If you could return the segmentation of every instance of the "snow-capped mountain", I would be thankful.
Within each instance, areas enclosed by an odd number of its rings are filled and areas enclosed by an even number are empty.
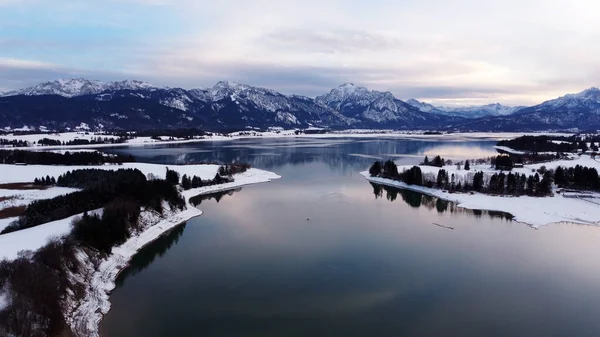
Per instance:
[[[57,95],[65,97],[72,97],[86,95],[97,94],[106,91],[129,90],[137,90],[154,88],[153,86],[145,82],[134,80],[126,80],[118,82],[105,82],[94,80],[89,80],[81,78],[74,78],[70,79],[60,79],[53,81],[47,82],[31,87],[19,90],[4,93],[0,96],[8,96],[25,95],[29,96],[44,95]]]
[[[600,89],[594,87],[575,94],[570,94],[551,100],[542,103],[538,105],[518,110],[512,115],[481,119],[470,123],[466,127],[484,130],[528,130],[567,129],[596,130],[600,130]]]
[[[568,95],[529,108],[507,107],[497,104],[475,107],[438,107],[412,99],[405,102],[396,98],[392,93],[372,90],[348,82],[323,95],[313,98],[297,95],[285,95],[273,90],[227,81],[218,82],[213,87],[187,90],[180,88],[156,87],[144,82],[132,80],[113,82],[104,82],[81,79],[49,81],[33,87],[6,93],[0,96],[0,127],[20,128],[24,126],[35,128],[42,126],[52,129],[74,128],[84,122],[91,127],[102,127],[110,129],[137,129],[191,127],[212,130],[278,127],[373,128],[461,130],[532,130],[566,128],[600,128],[600,89],[591,88],[580,93]]]
[[[544,102],[541,104],[534,107],[536,111],[547,109],[563,109],[567,111],[584,110],[588,110],[596,114],[600,113],[600,89],[593,87],[574,94],[568,94],[558,98]]]
[[[273,90],[226,81],[220,82],[211,88],[186,90],[179,88],[159,88],[140,81],[103,82],[75,79],[49,82],[30,88],[5,94],[0,100],[0,126],[19,127],[26,125],[34,127],[41,125],[53,128],[61,128],[72,127],[83,122],[91,126],[103,126],[107,128],[129,129],[179,127],[199,127],[207,129],[243,129],[247,127],[265,128],[270,126],[291,127],[321,126],[326,127],[350,127],[361,122],[346,117],[331,108],[318,104],[311,98],[295,95],[284,95]]]
[[[479,106],[462,106],[456,107],[434,106],[428,103],[422,102],[415,99],[410,99],[405,102],[423,112],[427,112],[451,116],[469,118],[477,118],[489,116],[503,116],[512,114],[525,107],[522,106],[505,106],[498,103]]]
[[[364,87],[354,85],[353,83],[345,83],[333,89],[327,94],[315,98],[317,102],[329,107],[346,115],[353,114],[358,111],[362,111],[374,101],[382,96],[386,93],[368,89]]]
[[[446,126],[457,122],[457,118],[437,116],[420,110],[398,99],[391,92],[382,92],[369,89],[349,83],[345,83],[324,95],[316,97],[315,101],[319,104],[326,106],[353,120],[362,121],[361,124],[373,127],[379,127],[383,126],[403,129],[408,128],[437,127]]]

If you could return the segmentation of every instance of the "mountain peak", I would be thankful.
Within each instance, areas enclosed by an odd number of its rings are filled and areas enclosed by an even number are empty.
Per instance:
[[[596,87],[592,87],[583,91],[578,94],[575,94],[579,97],[596,99],[596,100],[600,99],[600,89],[599,89]]]

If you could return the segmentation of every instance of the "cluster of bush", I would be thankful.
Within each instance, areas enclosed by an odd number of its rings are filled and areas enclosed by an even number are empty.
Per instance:
[[[47,175],[46,177],[36,178],[34,180],[34,185],[47,186],[57,185],[56,184],[56,179]]]
[[[408,170],[403,172],[399,172],[396,164],[391,160],[385,162],[377,161],[373,164],[369,170],[370,175],[372,176],[401,181],[406,183],[410,185],[423,185],[423,176],[420,167],[414,166]]]
[[[64,165],[68,166],[79,165],[99,165],[107,163],[114,164],[120,164],[126,162],[135,162],[135,157],[128,155],[105,155],[99,152],[72,152],[58,153],[42,151],[5,150],[0,150],[0,163],[7,164],[14,164],[19,163],[45,165]]]
[[[446,165],[446,162],[441,156],[437,155],[431,162],[428,157],[429,156],[426,156],[422,164],[422,165],[427,166],[429,166],[442,167]],[[448,164],[448,165],[452,165],[452,164],[451,160]]]
[[[226,164],[221,166],[218,171],[221,176],[230,176],[235,174],[242,173],[246,171],[251,168],[251,165],[247,163],[235,163],[231,164]]]
[[[185,174],[180,178],[179,172],[167,168],[166,177],[167,181],[174,185],[180,184],[184,190],[189,190],[189,189],[215,185],[226,183],[230,183],[234,181],[232,175],[244,172],[251,167],[250,164],[242,163],[236,163],[232,164],[227,164],[221,166],[213,179],[204,180],[197,176],[189,176]]]

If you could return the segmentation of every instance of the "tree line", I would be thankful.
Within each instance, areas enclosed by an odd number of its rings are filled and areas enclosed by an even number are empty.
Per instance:
[[[62,141],[54,139],[47,138],[43,138],[37,141],[37,144],[45,146],[70,146],[83,145],[106,144],[118,144],[125,143],[130,137],[126,137],[124,136],[116,138],[112,137],[101,137],[92,137],[89,139],[75,139],[67,141]]]
[[[185,206],[185,201],[173,184],[165,180],[147,180],[144,174],[136,169],[120,169],[115,171],[96,169],[73,170],[62,175],[56,180],[58,186],[66,187],[83,188],[83,190],[49,199],[34,201],[28,205],[23,215],[4,229],[0,234],[7,233],[37,226],[44,223],[62,219],[93,209],[101,208],[116,198],[121,197],[134,199],[142,206],[154,209],[162,213],[162,202],[166,201],[173,207],[181,208]]]
[[[0,146],[5,147],[26,147],[30,145],[25,141],[21,140],[14,140],[16,139],[11,140],[4,138],[0,138]]]
[[[600,138],[596,136],[571,136],[567,137],[551,136],[523,136],[510,140],[502,140],[497,143],[498,146],[502,146],[521,151],[536,152],[549,152],[570,153],[580,150],[584,152],[590,150],[597,152],[599,147],[596,143],[600,142]],[[591,144],[588,146],[588,141]]]
[[[24,164],[47,165],[64,165],[68,166],[79,165],[100,165],[108,163],[111,164],[120,164],[126,162],[135,162],[135,157],[131,155],[106,155],[99,152],[71,152],[59,153],[43,151],[4,150],[0,150],[0,163],[7,164],[15,164],[20,163]]]
[[[456,176],[454,173],[450,174],[446,169],[439,169],[436,176],[423,175],[420,168],[416,165],[402,172],[398,172],[398,168],[393,161],[389,160],[385,162],[377,161],[368,169],[371,176],[401,181],[407,184],[447,190],[451,192],[469,192],[473,191],[482,193],[498,195],[512,195],[516,196],[525,195],[542,197],[552,195],[552,188],[555,174],[551,171],[544,170],[529,176],[510,172],[506,174],[502,172],[486,176],[482,171]],[[577,177],[586,176],[585,180],[594,179],[599,184],[597,174],[594,176],[595,169],[580,169],[572,169],[573,175],[578,172]],[[574,178],[568,186],[576,186]],[[581,182],[583,178],[579,178]],[[563,176],[572,177],[567,175]]]

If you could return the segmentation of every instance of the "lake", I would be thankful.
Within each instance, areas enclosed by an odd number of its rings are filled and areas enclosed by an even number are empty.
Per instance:
[[[444,201],[414,193],[370,184],[357,173],[367,169],[375,159],[395,159],[398,164],[417,164],[426,155],[461,160],[494,155],[494,141],[468,139],[452,141],[382,138],[378,139],[253,139],[168,146],[117,148],[110,151],[135,155],[141,161],[160,163],[228,162],[242,161],[284,176],[279,180],[198,199],[198,206],[205,214],[172,231],[140,252],[119,278],[111,296],[112,308],[101,324],[103,337],[211,336],[600,336],[600,228],[572,225],[552,225],[536,229],[510,220],[506,214],[464,210]]]

